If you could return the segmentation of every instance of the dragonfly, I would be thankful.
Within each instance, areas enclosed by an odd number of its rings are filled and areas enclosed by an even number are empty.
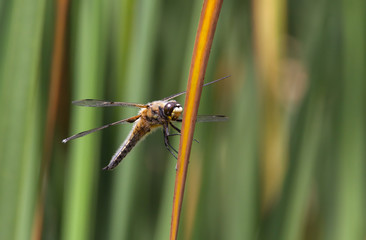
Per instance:
[[[103,170],[111,170],[115,168],[140,141],[154,130],[159,128],[163,128],[164,142],[165,146],[172,155],[177,158],[178,151],[172,147],[169,141],[169,137],[172,136],[180,135],[181,130],[172,123],[183,121],[180,117],[183,111],[182,106],[174,99],[186,93],[186,91],[182,91],[165,98],[145,104],[132,103],[128,102],[117,102],[92,99],[86,99],[73,101],[72,104],[85,107],[134,107],[140,109],[137,115],[129,118],[124,119],[92,129],[78,133],[62,140],[63,144],[71,140],[79,138],[114,125],[133,123],[134,124],[131,130],[125,140],[120,146],[113,156],[108,165],[103,168]],[[197,122],[216,122],[228,120],[228,117],[221,115],[201,115],[197,117]],[[207,83],[202,86],[207,86],[227,78],[231,76],[227,76]],[[170,126],[178,133],[170,134],[169,127]]]

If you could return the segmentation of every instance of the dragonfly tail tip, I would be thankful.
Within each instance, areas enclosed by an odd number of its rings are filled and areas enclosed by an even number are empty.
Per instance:
[[[108,165],[105,167],[101,169],[105,171],[111,170],[114,168],[110,168]]]

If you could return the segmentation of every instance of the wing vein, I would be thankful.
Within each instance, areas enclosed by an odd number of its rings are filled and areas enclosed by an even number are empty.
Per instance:
[[[139,117],[140,119],[140,115],[138,115],[133,117],[125,119],[124,119],[111,123],[107,124],[103,126],[92,129],[78,133],[67,138],[62,140],[63,143],[67,143],[69,141],[92,133],[106,128],[114,125],[121,124],[131,123],[135,122]]]

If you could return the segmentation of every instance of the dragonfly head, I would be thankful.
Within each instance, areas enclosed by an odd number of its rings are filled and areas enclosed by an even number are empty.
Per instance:
[[[180,104],[175,101],[170,101],[166,103],[164,107],[164,112],[165,116],[166,116],[171,120],[177,120],[180,116],[183,110],[183,109]]]

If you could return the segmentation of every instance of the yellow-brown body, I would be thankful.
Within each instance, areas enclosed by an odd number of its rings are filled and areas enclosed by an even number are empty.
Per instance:
[[[103,170],[110,170],[116,167],[123,159],[132,149],[135,145],[153,130],[159,127],[168,126],[170,121],[174,121],[178,119],[182,111],[182,107],[174,101],[166,102],[168,101],[153,101],[155,102],[148,103],[146,108],[142,108],[139,113],[138,118],[135,122],[133,127],[129,134],[124,142],[116,152],[109,163]],[[169,103],[175,104],[174,109],[168,114],[164,113],[164,110]]]

